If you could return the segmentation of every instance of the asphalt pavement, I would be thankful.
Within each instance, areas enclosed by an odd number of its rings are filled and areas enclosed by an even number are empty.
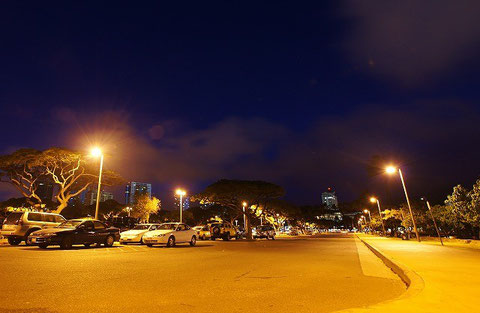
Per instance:
[[[303,238],[249,241],[200,241],[195,248],[185,245],[172,248],[158,247],[149,248],[141,245],[117,246],[109,248],[88,248],[80,247],[70,250],[63,250],[53,247],[43,250],[36,247],[18,246],[0,246],[0,312],[268,312],[327,312],[370,305],[399,297],[405,290],[404,284],[353,235],[323,235],[319,238]]]

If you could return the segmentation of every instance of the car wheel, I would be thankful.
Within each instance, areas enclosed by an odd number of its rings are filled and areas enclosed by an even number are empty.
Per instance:
[[[213,241],[215,241],[216,238],[214,237],[209,238]]]
[[[91,243],[85,243],[84,246],[88,248],[91,246]]]
[[[143,240],[143,236],[140,241],[140,244],[143,245],[145,244]]]
[[[174,247],[175,245],[175,238],[174,236],[170,236],[167,242],[167,247]]]
[[[195,246],[196,244],[196,237],[194,236],[193,235],[190,242],[190,246]]]
[[[200,239],[202,240],[206,240],[206,239],[205,235],[202,235]]]
[[[46,249],[48,246],[49,245],[43,244],[39,244],[38,247],[42,249]]]
[[[152,247],[154,245],[152,244],[147,244],[146,243],[147,247]]]
[[[28,236],[32,233],[37,230],[40,230],[38,229],[32,229],[34,230],[29,230],[25,235],[24,239],[25,243],[27,246],[31,246],[33,244],[28,243]]]
[[[113,246],[115,240],[113,236],[109,235],[110,236],[107,236],[104,243],[105,247],[109,247]]]
[[[228,233],[222,238],[226,241],[229,241],[230,239],[230,233]]]
[[[273,240],[275,240],[275,235],[272,235],[271,238]]]
[[[65,236],[62,240],[60,245],[61,249],[71,249],[73,244],[73,237],[71,236]]]
[[[21,240],[19,239],[9,237],[8,239],[8,243],[11,245],[15,246],[20,244]]]

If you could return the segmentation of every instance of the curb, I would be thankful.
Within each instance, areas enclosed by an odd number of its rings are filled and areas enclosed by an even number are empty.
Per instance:
[[[372,245],[368,243],[357,235],[356,235],[358,239],[378,257],[388,267],[403,281],[407,288],[407,291],[400,298],[410,297],[415,295],[419,293],[424,289],[425,285],[424,280],[415,272],[404,265],[397,262],[394,262],[392,258],[387,256],[377,248]]]

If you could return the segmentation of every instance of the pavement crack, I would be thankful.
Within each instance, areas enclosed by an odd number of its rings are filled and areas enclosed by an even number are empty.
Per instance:
[[[235,278],[235,279],[239,279],[249,274],[250,273],[252,272],[250,271],[248,271],[236,277]]]
[[[254,279],[272,279],[285,278],[288,276],[253,276],[251,277],[247,277],[245,278]]]

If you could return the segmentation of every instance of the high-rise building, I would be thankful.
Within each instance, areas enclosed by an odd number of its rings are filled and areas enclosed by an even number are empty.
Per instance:
[[[323,204],[329,208],[336,207],[338,208],[338,202],[337,197],[334,191],[330,188],[328,188],[327,191],[322,193],[322,204]]]
[[[137,182],[130,182],[126,185],[125,196],[125,204],[129,205],[135,203],[136,198],[142,195],[147,194],[151,199],[152,194],[151,189],[152,191],[151,184],[147,183]]]
[[[85,201],[84,204],[89,205],[95,204],[97,199],[97,190],[93,190],[86,193]],[[113,199],[113,193],[105,191],[102,190],[100,193],[100,202],[104,202],[107,200]]]
[[[54,185],[52,182],[44,181],[40,181],[37,185],[36,193],[40,198],[43,202],[44,201],[52,200],[54,189]]]

